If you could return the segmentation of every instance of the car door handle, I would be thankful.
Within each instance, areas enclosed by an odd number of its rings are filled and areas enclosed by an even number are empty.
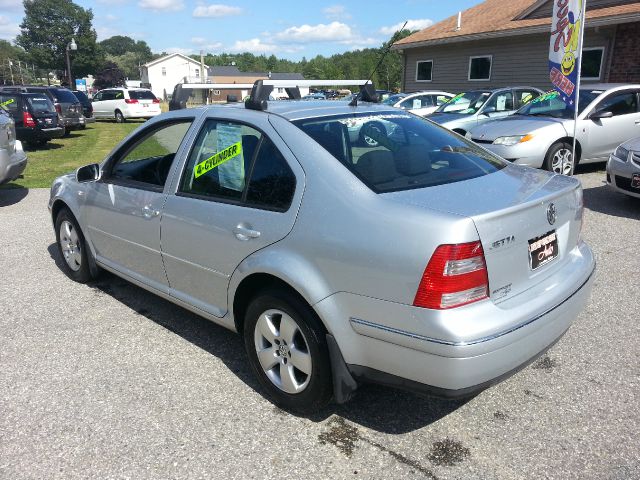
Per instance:
[[[239,224],[232,230],[237,239],[243,241],[247,241],[253,238],[257,238],[261,236],[261,232],[252,229],[248,226],[244,224]]]
[[[153,209],[150,205],[145,205],[142,209],[142,214],[144,218],[150,219],[155,217],[159,215],[160,214],[159,210],[157,210]]]

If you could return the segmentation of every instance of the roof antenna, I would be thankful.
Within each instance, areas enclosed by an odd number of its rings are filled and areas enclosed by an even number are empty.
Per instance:
[[[378,102],[378,97],[375,91],[372,81],[373,76],[390,50],[398,34],[404,30],[408,22],[408,19],[400,29],[396,31],[390,40],[378,63],[372,71],[366,83],[360,86],[360,94],[363,101],[367,101],[375,103]],[[357,107],[357,94],[349,104],[349,106]]]

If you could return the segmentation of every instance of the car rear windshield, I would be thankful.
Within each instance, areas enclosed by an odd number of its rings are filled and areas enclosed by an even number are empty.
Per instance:
[[[130,90],[129,95],[131,99],[144,100],[155,100],[156,98],[152,91],[146,90]]]
[[[70,90],[66,89],[54,89],[53,92],[54,96],[59,103],[78,103],[78,99],[75,96]]]
[[[48,113],[55,112],[55,107],[47,97],[42,96],[40,97],[26,97],[28,102],[34,114],[43,113]]]
[[[486,175],[500,170],[506,165],[504,161],[463,138],[423,118],[401,112],[375,112],[298,120],[293,123],[310,136],[376,193],[381,193],[429,187],[462,181]]]

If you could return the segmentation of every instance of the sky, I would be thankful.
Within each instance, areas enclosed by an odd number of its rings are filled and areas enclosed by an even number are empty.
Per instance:
[[[351,50],[378,46],[388,39],[408,19],[407,29],[421,29],[478,3],[482,0],[398,0],[394,2],[373,2],[369,0],[353,0],[346,2],[327,0],[302,1],[298,0],[251,1],[247,0],[210,3],[200,0],[75,0],[83,8],[91,8],[94,14],[94,26],[100,41],[115,35],[126,35],[138,40],[144,40],[154,52],[197,54],[201,50],[212,53],[238,53],[247,51],[258,55],[263,54],[296,60],[313,57],[319,54],[326,56]],[[0,39],[13,40],[18,33],[23,14],[22,0],[0,0]]]

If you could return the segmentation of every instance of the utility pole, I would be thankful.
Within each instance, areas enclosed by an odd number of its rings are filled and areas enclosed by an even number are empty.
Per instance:
[[[13,65],[11,60],[9,58],[8,63],[9,61],[9,67],[10,71],[11,81],[12,85],[15,85],[13,76],[12,65]]]

